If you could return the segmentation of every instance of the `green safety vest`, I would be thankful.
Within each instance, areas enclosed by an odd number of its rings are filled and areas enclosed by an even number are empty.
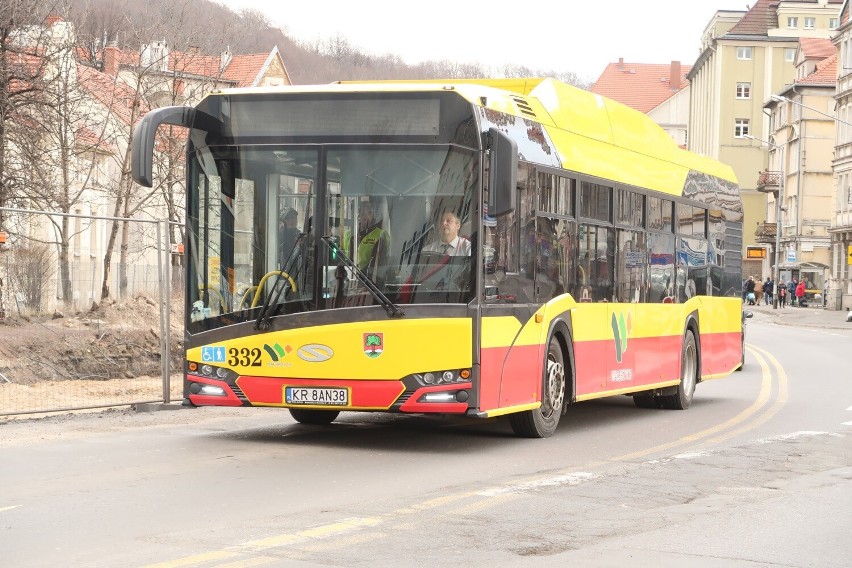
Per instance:
[[[389,253],[390,245],[390,235],[378,225],[375,225],[366,231],[366,233],[361,239],[358,246],[358,258],[354,259],[358,268],[366,272],[371,265],[374,270],[378,263],[378,260]],[[352,236],[351,231],[347,230],[344,236],[344,251],[348,256],[352,248]]]

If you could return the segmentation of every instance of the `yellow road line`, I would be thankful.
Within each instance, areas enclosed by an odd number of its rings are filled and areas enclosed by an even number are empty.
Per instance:
[[[788,379],[783,367],[772,354],[760,348],[749,346],[749,348],[756,356],[765,374],[770,372],[769,366],[763,356],[770,361],[775,370],[778,380],[778,389],[775,400],[771,407],[759,416],[754,419],[750,424],[731,431],[721,436],[708,440],[708,443],[717,443],[762,425],[775,416],[788,401],[789,387]],[[757,355],[758,351],[763,357]]]
[[[218,560],[223,560],[237,556],[238,552],[227,550],[218,550],[164,562],[149,565],[145,568],[176,568],[195,565]]]
[[[667,443],[610,459],[609,461],[628,461],[698,441],[741,424],[750,418],[766,405],[770,397],[772,386],[772,376],[768,366],[761,356],[749,344],[748,348],[757,359],[762,369],[762,378],[760,390],[756,399],[749,407],[727,421],[712,427]],[[747,430],[752,427],[745,427],[736,431],[739,433]],[[713,440],[721,440],[726,438],[717,438]]]
[[[4,512],[10,510],[20,507],[20,505],[12,505],[14,506],[0,507],[0,512]]]
[[[310,542],[333,538],[367,527],[375,527],[403,516],[441,507],[474,496],[478,501],[449,510],[447,514],[465,514],[477,512],[503,502],[520,497],[524,490],[490,492],[484,491],[462,492],[443,496],[407,506],[379,516],[344,519],[334,523],[313,527],[294,533],[276,535],[268,538],[251,541],[221,550],[152,565],[147,568],[175,568],[231,558],[240,554],[252,554],[267,549],[300,543],[308,543],[307,548],[315,548]],[[787,400],[787,377],[777,360],[764,350],[748,345],[749,350],[759,363],[762,371],[761,385],[757,397],[750,406],[725,422],[667,443],[606,460],[586,464],[585,469],[592,468],[614,462],[631,460],[699,441],[727,430],[726,434],[710,439],[706,443],[716,443],[752,429],[764,423],[777,413]],[[770,359],[779,376],[779,392],[774,404],[762,414],[747,424],[743,424],[764,408],[769,401],[772,389],[772,374],[766,358]],[[280,560],[262,556],[229,563],[226,568],[245,568]],[[354,534],[345,538],[356,541],[377,539],[381,534],[375,532],[363,535]],[[561,473],[542,479],[537,477],[539,484],[547,485],[548,479],[565,476]],[[530,479],[511,484],[515,486],[530,483]]]
[[[259,556],[257,557],[249,558],[222,565],[218,565],[218,568],[249,568],[266,564],[278,563],[282,560],[280,558],[265,556]]]

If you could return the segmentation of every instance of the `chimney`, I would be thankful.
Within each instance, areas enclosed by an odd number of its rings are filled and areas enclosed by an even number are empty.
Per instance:
[[[624,62],[623,58],[619,58],[618,63],[618,68],[621,69],[624,67]]]
[[[115,41],[111,41],[104,49],[104,66],[103,70],[105,74],[115,77],[118,73],[120,50],[117,46]]]
[[[670,69],[670,76],[669,81],[670,89],[675,91],[679,90],[682,82],[681,69],[681,63],[678,61],[672,61]]]
[[[232,58],[232,54],[229,45],[224,52],[222,50],[220,57],[220,72],[223,72],[230,62]]]

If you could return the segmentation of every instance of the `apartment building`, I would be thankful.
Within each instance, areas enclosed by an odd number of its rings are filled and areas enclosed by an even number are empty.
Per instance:
[[[829,308],[848,310],[852,309],[852,21],[849,0],[845,0],[840,17],[841,25],[832,41],[837,50],[837,73],[832,112],[836,118],[833,163],[834,194],[831,207],[829,235],[831,240],[831,277],[828,288],[827,304]]]
[[[800,41],[814,39],[830,40],[837,32],[843,0],[758,0],[745,11],[718,11],[708,24],[701,39],[701,53],[687,77],[690,83],[689,149],[730,164],[734,169],[740,184],[744,208],[744,273],[766,277],[774,269],[775,237],[778,225],[775,215],[775,190],[765,184],[760,187],[761,174],[772,170],[769,166],[769,149],[785,146],[785,152],[798,151],[789,138],[777,139],[782,127],[770,119],[772,109],[764,105],[796,83]],[[799,274],[805,263],[823,262],[822,248],[827,249],[827,228],[819,229],[820,223],[805,225],[803,219],[793,224],[785,246],[794,243],[804,245],[804,250],[797,248],[795,256],[782,255],[789,274]],[[804,174],[796,179],[804,184],[830,183],[830,176],[818,174],[805,178]],[[818,161],[804,146],[801,150],[803,168]],[[811,285],[822,288],[827,278],[827,268],[810,274],[821,277]],[[763,258],[748,258],[748,252],[763,249]],[[808,65],[800,61],[799,72],[809,75]],[[811,209],[799,205],[799,213],[810,215]],[[814,195],[822,195],[826,190],[815,190]],[[819,214],[815,218],[826,219],[828,215]],[[802,189],[797,198],[805,196]]]
[[[128,150],[135,124],[150,108],[178,104],[197,104],[210,90],[231,87],[290,85],[289,75],[277,47],[268,53],[237,55],[226,49],[218,56],[206,56],[194,49],[174,50],[163,40],[141,45],[138,50],[123,50],[114,45],[99,46],[94,53],[78,45],[73,24],[53,16],[41,25],[17,31],[15,36],[26,57],[46,61],[45,72],[63,74],[59,83],[74,100],[74,112],[60,118],[71,126],[61,130],[73,139],[62,142],[69,156],[67,171],[45,172],[48,187],[55,185],[57,194],[75,196],[57,205],[44,198],[39,203],[28,195],[16,195],[13,202],[27,209],[40,209],[64,214],[56,218],[10,213],[5,218],[8,240],[4,247],[6,264],[22,259],[28,244],[38,241],[49,247],[59,268],[45,272],[58,281],[45,285],[43,297],[29,302],[44,312],[62,303],[84,310],[100,299],[105,257],[116,217],[130,216],[142,220],[119,232],[112,261],[115,268],[108,275],[114,295],[126,283],[128,275],[119,276],[117,250],[128,255],[124,268],[131,262],[142,286],[156,281],[156,253],[154,224],[146,221],[170,219],[178,233],[182,219],[182,153],[174,150],[162,161],[174,160],[174,203],[166,203],[165,190],[148,196],[128,186],[127,167]],[[58,153],[56,139],[41,133],[36,125],[55,122],[57,117],[33,115],[22,119],[32,124],[33,140],[40,140],[46,155]],[[22,147],[7,147],[7,168],[27,168]],[[0,285],[15,293],[22,286],[0,272]],[[45,39],[58,48],[46,49],[36,42]],[[129,288],[127,294],[152,291]],[[133,207],[115,205],[135,200]],[[183,145],[185,137],[176,141]]]
[[[831,256],[829,231],[834,193],[832,163],[835,141],[835,122],[832,116],[837,69],[837,54],[829,39],[802,39],[796,59],[797,77],[793,83],[770,97],[763,107],[769,117],[769,155],[768,168],[758,176],[757,189],[767,194],[767,219],[773,220],[758,229],[758,240],[772,250],[779,244],[779,277],[789,282],[791,278],[804,279],[812,294],[825,294],[830,281],[829,265]]]

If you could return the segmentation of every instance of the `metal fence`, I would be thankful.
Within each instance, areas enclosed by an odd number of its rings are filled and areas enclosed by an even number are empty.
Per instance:
[[[119,218],[0,208],[6,243],[0,244],[0,416],[40,413],[179,400],[182,395],[183,307],[183,257],[170,245],[169,232],[177,236],[182,227],[163,220]],[[108,290],[108,297],[102,300],[103,290]]]

